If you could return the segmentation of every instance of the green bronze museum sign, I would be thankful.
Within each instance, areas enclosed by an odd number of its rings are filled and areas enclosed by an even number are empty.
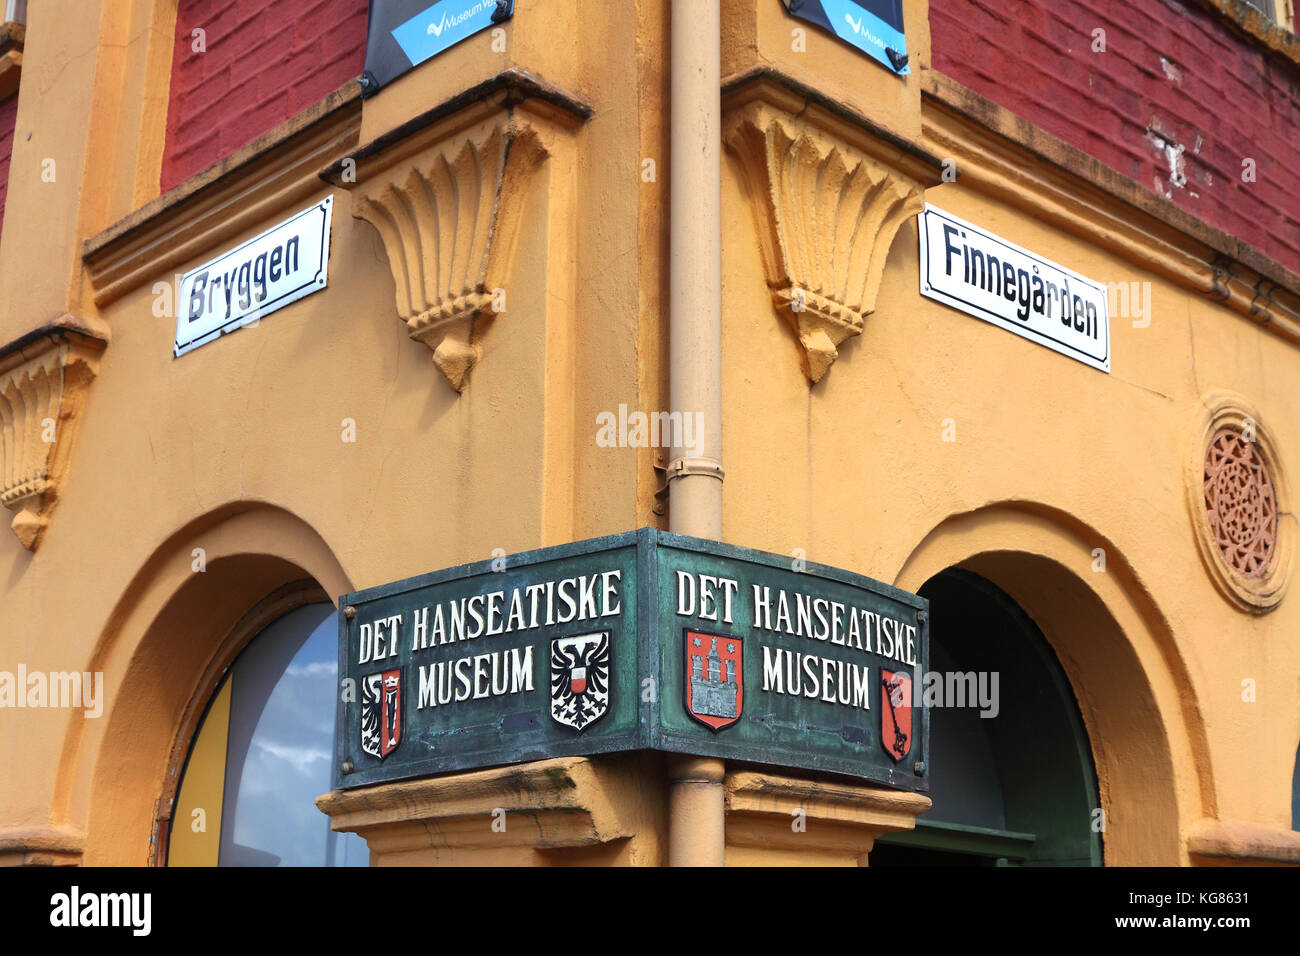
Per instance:
[[[341,692],[334,786],[346,788],[407,778],[564,756],[649,749],[844,774],[907,790],[927,790],[928,715],[914,693],[927,669],[929,625],[926,600],[862,576],[797,560],[648,529],[478,562],[339,597]]]

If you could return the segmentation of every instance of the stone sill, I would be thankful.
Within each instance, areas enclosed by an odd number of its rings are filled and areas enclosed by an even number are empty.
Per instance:
[[[1259,9],[1242,0],[1195,0],[1199,5],[1214,14],[1227,23],[1234,32],[1253,45],[1266,49],[1300,67],[1300,38],[1292,30],[1265,17]],[[1276,0],[1276,5],[1280,7],[1285,0]]]
[[[21,827],[0,831],[0,865],[22,865],[29,866],[80,865],[84,849],[84,834],[79,830],[67,826],[41,825],[39,826]]]
[[[322,164],[330,162],[356,145],[361,113],[360,85],[350,82],[311,107],[84,241],[81,253],[94,286],[96,306],[102,308],[144,282],[164,275],[192,258],[209,252],[218,244],[273,217],[294,204],[306,201],[325,186],[315,175]]]
[[[96,235],[84,241],[83,258],[89,260],[109,245],[167,215],[170,211],[220,183],[255,173],[259,162],[270,153],[294,139],[301,132],[338,111],[354,105],[359,113],[360,87],[355,81],[350,81],[325,98],[216,163],[114,223]]]
[[[1223,231],[1104,164],[1098,159],[1039,128],[1012,111],[986,98],[936,69],[921,70],[923,96],[952,112],[1004,138],[1027,152],[1195,241],[1208,249],[1266,278],[1294,296],[1300,296],[1300,275],[1254,247]]]
[[[1213,865],[1249,863],[1272,865],[1300,865],[1300,832],[1259,826],[1251,824],[1207,819],[1199,822],[1188,832],[1187,849],[1193,862]]]

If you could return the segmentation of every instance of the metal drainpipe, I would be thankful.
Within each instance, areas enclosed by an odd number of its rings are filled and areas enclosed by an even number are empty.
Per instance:
[[[721,406],[721,203],[720,0],[672,0],[671,34],[670,173],[670,409],[701,423],[693,448],[673,447],[668,472],[670,490],[669,527],[672,532],[719,540],[722,532]],[[669,761],[669,863],[674,866],[721,866],[724,862],[724,763],[713,758],[673,757]]]

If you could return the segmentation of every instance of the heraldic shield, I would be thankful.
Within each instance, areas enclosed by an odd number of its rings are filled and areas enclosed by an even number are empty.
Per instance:
[[[741,715],[743,704],[743,644],[739,638],[706,634],[687,630],[685,634],[685,697],[686,709],[690,716],[716,732],[736,722]]]
[[[912,678],[904,674],[882,670],[881,743],[887,754],[895,761],[902,760],[910,751],[912,740]]]
[[[382,760],[396,749],[401,740],[402,716],[401,669],[395,669],[363,676],[361,680],[361,745],[363,751]]]
[[[587,634],[553,639],[551,644],[550,699],[551,716],[560,724],[581,731],[605,715],[608,709],[610,693],[610,631],[602,631]]]

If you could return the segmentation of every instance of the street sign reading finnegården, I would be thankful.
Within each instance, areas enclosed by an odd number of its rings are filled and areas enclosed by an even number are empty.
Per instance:
[[[341,694],[334,781],[341,788],[554,757],[652,749],[851,775],[901,789],[928,791],[928,715],[912,696],[928,665],[928,606],[923,598],[849,572],[709,541],[644,530],[479,562],[339,597]]]
[[[1107,287],[929,204],[918,216],[920,293],[926,296],[1104,372],[1110,373],[1110,347]]]

